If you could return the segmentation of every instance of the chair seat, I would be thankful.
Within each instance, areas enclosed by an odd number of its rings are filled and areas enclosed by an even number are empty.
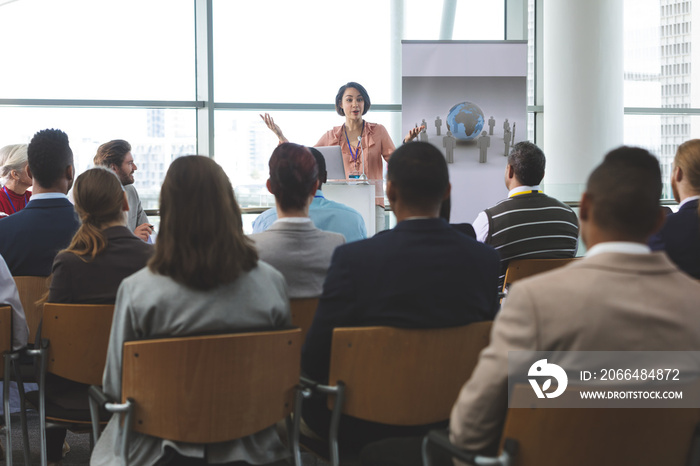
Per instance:
[[[90,415],[90,411],[88,406],[87,393],[85,396],[86,409],[74,409],[66,408],[57,403],[47,398],[45,402],[46,412],[46,419],[50,421],[71,424],[90,424],[91,420]],[[26,392],[26,399],[38,412],[39,400],[39,391]],[[107,423],[111,417],[111,413],[101,410],[100,413],[100,423]]]

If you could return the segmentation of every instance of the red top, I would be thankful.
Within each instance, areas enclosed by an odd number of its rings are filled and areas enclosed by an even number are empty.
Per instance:
[[[17,194],[11,190],[4,187],[0,189],[0,218],[17,212],[23,209],[30,200],[32,192],[28,190],[22,195]]]

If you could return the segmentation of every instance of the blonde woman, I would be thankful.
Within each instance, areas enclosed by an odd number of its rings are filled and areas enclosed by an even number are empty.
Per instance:
[[[29,175],[27,168],[28,164],[27,149],[27,144],[15,144],[0,148],[0,180],[3,185],[0,194],[0,218],[17,212],[23,209],[27,204],[31,196],[32,192],[28,190],[32,185],[32,179]]]

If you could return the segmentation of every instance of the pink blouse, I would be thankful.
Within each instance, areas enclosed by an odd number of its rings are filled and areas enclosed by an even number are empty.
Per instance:
[[[375,187],[375,204],[384,207],[383,179],[383,167],[382,158],[387,161],[396,148],[384,126],[380,124],[366,122],[361,141],[363,150],[361,153],[365,163],[365,172],[369,180]],[[315,147],[340,145],[342,153],[346,178],[350,172],[354,170],[351,151],[346,138],[343,124],[326,132],[315,145]],[[360,164],[360,173],[362,169]]]

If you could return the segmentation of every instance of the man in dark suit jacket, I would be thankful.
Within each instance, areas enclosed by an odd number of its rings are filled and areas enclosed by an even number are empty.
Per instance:
[[[685,142],[679,146],[674,160],[671,184],[675,200],[680,203],[679,210],[675,213],[669,214],[662,229],[650,238],[649,245],[652,250],[665,250],[670,259],[682,270],[695,278],[700,280],[700,219],[698,206],[700,197],[700,139],[694,139]]]
[[[17,213],[0,220],[0,253],[4,257],[13,276],[50,276],[53,261],[58,251],[68,246],[79,225],[79,221],[73,206],[66,196],[72,185],[74,175],[73,156],[66,133],[56,129],[46,129],[35,134],[28,147],[28,170],[34,181],[32,197],[26,208]]]
[[[500,260],[494,249],[450,228],[449,224],[438,216],[441,202],[449,196],[450,188],[447,165],[440,151],[428,143],[415,142],[396,149],[389,162],[386,193],[398,222],[396,228],[378,234],[372,238],[338,247],[334,253],[314,320],[307,337],[302,355],[302,370],[309,377],[325,383],[328,377],[332,332],[335,327],[366,326],[378,325],[411,328],[432,328],[456,326],[493,319],[497,309],[496,287]],[[424,431],[423,426],[415,429],[386,426],[345,417],[341,422],[339,439],[349,448],[355,449],[370,441],[392,435],[408,435]],[[328,430],[329,410],[325,407],[325,397],[308,399],[302,413],[309,427],[322,437]]]

